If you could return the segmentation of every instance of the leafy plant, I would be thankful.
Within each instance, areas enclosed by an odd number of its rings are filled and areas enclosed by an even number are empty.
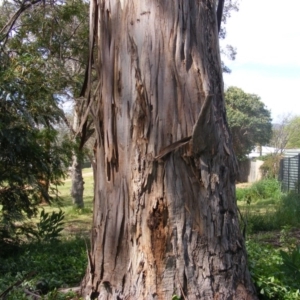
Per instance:
[[[282,264],[279,269],[283,272],[285,280],[289,282],[289,284],[293,286],[298,287],[300,282],[300,245],[298,245],[293,251],[289,253],[281,250],[280,253],[282,260]]]
[[[280,233],[280,240],[279,240],[282,246],[282,247],[294,250],[297,246],[297,239],[293,236],[292,231],[292,227],[289,225],[284,225],[281,230]]]
[[[278,177],[280,165],[280,161],[282,157],[281,155],[277,154],[271,154],[261,158],[264,162],[260,169],[262,172],[263,179],[264,178],[270,178],[277,179]]]
[[[233,147],[238,158],[242,159],[258,144],[262,145],[266,144],[270,141],[272,134],[272,126],[271,121],[272,121],[270,112],[261,100],[258,95],[245,93],[242,89],[235,87],[229,87],[225,93],[225,100],[229,127],[232,133]]]
[[[299,282],[295,280],[293,273],[285,272],[282,268],[284,259],[290,263],[290,256],[286,253],[269,245],[263,244],[251,240],[246,242],[248,254],[248,262],[253,281],[257,288],[260,299],[264,299],[293,300],[300,299]],[[289,258],[283,258],[287,256]]]
[[[280,200],[282,195],[280,182],[276,179],[268,178],[270,179],[264,179],[256,182],[251,185],[253,186],[246,188],[238,188],[236,192],[237,200],[240,201],[244,201],[248,203],[248,204],[266,199],[271,199],[275,201],[276,201]]]
[[[56,289],[61,287],[78,286],[84,274],[87,265],[86,246],[83,238],[76,237],[59,240],[55,240],[51,243],[42,243],[38,242],[29,244],[22,244],[18,252],[13,252],[4,258],[0,256],[0,294],[17,281],[23,278],[29,272],[36,271],[34,277],[24,281],[21,286],[15,287],[14,290],[10,291],[7,299],[15,300],[16,299],[26,299],[23,292],[24,288],[34,290],[38,290],[39,284],[44,283],[50,292],[49,299],[72,299],[67,295],[61,295]]]
[[[37,224],[37,231],[36,235],[40,241],[47,241],[59,238],[63,229],[64,221],[63,223],[64,217],[64,212],[61,210],[58,212],[53,211],[50,215],[50,213],[46,213],[43,208],[40,214],[40,220]]]

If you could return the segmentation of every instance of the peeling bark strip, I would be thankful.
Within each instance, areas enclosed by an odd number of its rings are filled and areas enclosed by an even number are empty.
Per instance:
[[[223,85],[219,52],[215,0],[98,0],[91,0],[95,36],[94,67],[98,75],[99,87],[96,99],[99,110],[93,114],[97,130],[94,210],[90,262],[82,287],[86,299],[172,299],[173,295],[188,299],[256,299],[254,290],[247,267],[245,246],[238,224],[238,217],[235,196],[235,161],[227,126],[223,95]]]

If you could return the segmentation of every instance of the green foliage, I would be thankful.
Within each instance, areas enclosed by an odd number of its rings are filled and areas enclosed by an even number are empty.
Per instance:
[[[66,142],[61,145],[56,145],[56,133],[52,128],[39,130],[27,123],[21,115],[15,117],[10,111],[2,113],[0,103],[0,200],[1,207],[0,214],[0,230],[5,229],[7,233],[11,233],[16,229],[15,222],[23,222],[27,218],[31,218],[37,214],[37,206],[42,200],[50,202],[58,199],[57,185],[61,184],[61,180],[64,176],[70,159],[72,146]],[[49,188],[44,184],[48,182],[53,184]],[[12,118],[5,121],[8,115]]]
[[[281,250],[275,248],[269,245],[263,244],[251,240],[247,242],[248,263],[251,274],[258,291],[260,299],[276,299],[293,300],[300,299],[299,280],[295,280],[294,274],[289,272],[296,266],[299,271],[298,259],[299,252],[290,254]]]
[[[282,158],[282,156],[277,154],[272,154],[261,158],[260,159],[264,161],[263,165],[259,168],[261,169],[263,178],[270,178],[277,179],[278,177],[280,166],[280,161]]]
[[[64,1],[43,1],[26,10],[22,13],[13,29],[14,33],[9,39],[6,45],[6,49],[14,54],[14,58],[18,61],[20,57],[25,55],[27,59],[19,70],[21,74],[21,80],[26,79],[29,83],[34,82],[38,83],[29,86],[28,89],[35,89],[38,94],[40,87],[42,91],[51,89],[54,96],[73,94],[74,96],[78,96],[82,85],[84,69],[88,52],[88,3],[80,0],[66,0]],[[19,8],[15,1],[15,7],[10,9],[15,11]],[[4,2],[3,6],[7,7],[8,3]],[[31,91],[29,95],[34,95]]]
[[[299,285],[300,281],[300,245],[299,245],[289,253],[286,252],[281,250],[280,253],[282,259],[282,263],[280,266],[280,270],[283,272],[286,282],[287,280],[290,286],[294,286],[296,289]]]
[[[80,299],[72,292],[65,294],[59,293],[59,288],[64,288],[78,286],[85,272],[87,263],[86,248],[85,241],[78,234],[86,236],[90,228],[92,204],[93,198],[93,178],[91,169],[84,170],[87,187],[85,190],[85,199],[88,208],[75,211],[72,205],[71,199],[66,198],[69,194],[71,181],[66,181],[64,186],[59,186],[59,193],[62,198],[60,205],[55,204],[51,207],[44,205],[45,211],[40,213],[45,216],[36,220],[37,225],[44,219],[49,219],[53,211],[59,213],[56,206],[61,207],[64,213],[64,230],[60,239],[53,239],[51,243],[46,240],[36,239],[35,235],[31,234],[29,238],[30,244],[21,244],[17,247],[10,249],[6,246],[7,251],[3,252],[4,249],[0,247],[0,294],[7,288],[18,280],[23,279],[28,272],[35,271],[37,272],[34,277],[25,280],[22,285],[14,288],[9,294],[7,299],[28,299],[28,295],[25,295],[24,288],[36,291],[43,287],[49,292],[41,298],[44,299],[63,300]],[[30,230],[37,229],[33,224],[30,226]],[[51,232],[52,225],[48,227]]]
[[[291,192],[287,194],[284,194],[281,201],[277,211],[278,217],[281,221],[281,226],[285,225],[289,225],[292,227],[296,227],[300,225],[300,217],[299,219],[300,211],[300,195],[294,192]]]
[[[267,110],[264,104],[257,95],[245,93],[243,90],[236,87],[229,87],[225,93],[225,99],[228,122],[232,134],[233,142],[233,146],[236,154],[239,159],[244,158],[257,144],[264,145],[270,141],[272,133],[271,115],[269,110]]]
[[[52,213],[46,213],[43,209],[40,214],[40,220],[37,224],[37,235],[36,233],[37,238],[41,241],[51,241],[60,237],[61,233],[63,229],[64,211],[63,213],[60,209],[59,212],[52,211]]]
[[[287,149],[288,148],[300,148],[300,116],[295,116],[297,117],[292,118],[287,126],[286,131],[287,129],[288,135]]]
[[[29,222],[20,222],[16,224],[12,222],[1,222],[0,233],[0,255],[5,255],[12,250],[16,251],[20,245],[25,242],[32,242],[36,241],[43,242],[52,242],[56,240],[61,237],[61,233],[63,229],[65,213],[60,210],[58,212],[54,211],[50,213],[46,213],[43,209],[40,213],[39,221],[37,223]]]
[[[269,199],[271,198],[275,200],[279,200],[281,196],[281,187],[279,181],[274,179],[267,179],[256,182],[252,186],[252,188],[256,190],[258,195],[259,198],[260,196],[260,199]]]
[[[16,222],[24,222],[25,218],[31,218],[37,214],[37,205],[42,201],[51,202],[58,199],[57,188],[65,174],[70,162],[75,145],[65,136],[58,141],[57,125],[64,117],[64,113],[60,106],[62,99],[68,98],[71,94],[78,95],[82,85],[83,73],[87,51],[88,21],[88,4],[80,0],[54,1],[39,3],[21,14],[12,29],[14,33],[6,40],[5,36],[0,36],[1,49],[0,54],[0,224],[0,242],[12,242],[23,229],[30,230],[28,221],[26,227],[21,228]],[[4,1],[1,8],[0,19],[0,26],[6,24],[21,3]]]
[[[251,187],[243,189],[237,189],[237,199],[239,202],[243,218],[247,224],[247,229],[248,233],[253,233],[261,231],[280,230],[285,226],[296,227],[300,225],[300,221],[299,217],[300,211],[300,196],[294,192],[287,194],[282,194],[280,187],[280,183],[274,179],[265,179],[253,184]]]
[[[22,246],[17,253],[12,253],[4,258],[0,256],[0,294],[17,281],[24,278],[25,274],[32,271],[36,271],[35,275],[27,280],[23,281],[22,285],[10,292],[8,299],[29,299],[24,297],[24,288],[30,289],[37,292],[44,285],[44,292],[50,291],[48,299],[70,299],[70,293],[67,295],[60,294],[56,289],[61,287],[78,286],[84,274],[87,263],[86,248],[84,240],[79,238],[73,238],[71,239],[65,239],[51,243],[34,243]]]
[[[291,115],[285,115],[287,116],[282,116],[280,122],[276,124],[273,125],[273,129],[272,138],[270,145],[271,145],[277,149],[280,154],[287,148],[300,148],[300,116],[296,116],[292,117]]]
[[[268,199],[272,199],[276,201],[280,200],[282,195],[281,190],[280,182],[278,180],[270,178],[271,179],[266,179],[255,182],[252,186],[247,188],[237,189],[236,193],[238,202],[239,201],[244,201],[248,203],[249,201],[249,204],[255,202]]]

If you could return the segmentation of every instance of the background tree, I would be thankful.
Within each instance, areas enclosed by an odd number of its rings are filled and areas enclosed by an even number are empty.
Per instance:
[[[1,138],[1,184],[2,224],[9,224],[12,228],[14,220],[33,216],[36,211],[36,206],[41,201],[36,195],[42,195],[44,201],[50,202],[52,198],[57,196],[55,186],[64,175],[71,160],[70,152],[72,148],[68,138],[59,141],[57,137],[57,123],[67,120],[61,106],[64,100],[79,95],[84,73],[83,66],[86,62],[87,48],[86,38],[88,34],[87,17],[88,5],[82,1],[50,2],[42,2],[36,1],[36,6],[32,6],[33,2],[26,2],[23,6],[19,3],[5,1],[2,6],[0,20],[2,27],[0,39],[1,51],[0,87],[1,103],[0,132]],[[78,146],[81,142],[82,137],[78,136]],[[49,190],[50,182],[54,188]],[[21,10],[22,14],[15,18]]]
[[[16,56],[22,53],[26,53],[41,60],[47,68],[43,68],[47,81],[47,85],[51,86],[53,95],[61,102],[70,99],[75,103],[74,120],[80,119],[81,112],[84,108],[85,100],[79,97],[84,75],[88,48],[87,40],[88,36],[88,4],[80,0],[65,1],[36,1],[34,7],[28,1],[27,10],[16,4],[6,18],[8,19],[2,24],[6,24],[1,31],[3,34],[2,38],[6,50]],[[65,121],[69,128],[72,137],[78,144],[78,150],[74,152],[72,159],[72,186],[71,193],[75,206],[83,207],[83,184],[81,160],[83,156],[82,152],[84,144],[94,130],[90,128],[91,122],[85,122],[84,126],[85,134],[81,135],[77,132],[77,128],[68,122],[62,111],[60,117]],[[7,28],[14,29],[14,35],[8,39],[9,32]],[[10,6],[9,2],[5,2],[3,6],[9,10]],[[21,10],[22,13],[16,20],[15,17]]]
[[[300,132],[300,117],[294,116],[293,118],[290,114],[281,116],[280,121],[273,125],[272,132],[272,138],[269,144],[276,149],[273,153],[264,158],[264,163],[261,168],[264,177],[273,178],[278,178],[280,169],[280,162],[283,156],[284,149],[293,148],[300,148],[300,140],[299,136]]]
[[[287,129],[289,122],[290,124],[291,119],[291,115],[290,114],[281,116],[280,121],[275,124],[273,124],[272,129],[272,138],[270,142],[270,145],[276,149],[276,154],[277,154],[281,155],[286,147],[288,143],[289,139],[289,132]]]
[[[232,135],[233,143],[233,147],[238,158],[242,159],[253,150],[256,145],[264,146],[268,144],[272,136],[272,121],[270,111],[266,108],[258,95],[245,93],[242,89],[235,87],[229,87],[225,93],[225,100],[229,127]]]
[[[43,63],[37,60],[32,61],[30,56],[24,55],[12,59],[2,54],[2,61],[0,73],[0,193],[1,212],[0,217],[0,231],[8,233],[4,236],[13,237],[16,228],[15,221],[20,221],[34,216],[41,201],[41,194],[46,202],[50,202],[58,197],[56,186],[59,184],[65,173],[70,158],[71,146],[67,141],[61,144],[57,144],[57,133],[53,126],[60,114],[60,110],[48,93],[43,71]],[[52,184],[50,191],[45,183],[45,178]],[[50,102],[51,106],[47,107]]]
[[[288,141],[286,147],[290,149],[293,148],[300,148],[300,116],[294,116],[287,125],[287,127],[286,129],[288,133]]]
[[[226,121],[221,65],[219,51],[215,0],[189,1],[112,1],[91,1],[91,12],[89,80],[85,87],[86,95],[90,94],[93,77],[97,86],[94,101],[89,100],[96,130],[95,156],[96,160],[94,212],[91,251],[89,255],[89,267],[82,285],[83,293],[91,298],[106,299],[128,298],[133,299],[171,299],[173,295],[190,299],[255,299],[254,290],[246,264],[246,252],[242,236],[238,226],[238,217],[234,192],[236,165]]]
[[[287,114],[280,117],[280,121],[273,125],[273,129],[272,138],[270,142],[270,145],[277,149],[277,154],[282,154],[285,149],[290,148],[300,148],[300,140],[299,136],[300,132],[300,116],[292,116],[291,114]]]

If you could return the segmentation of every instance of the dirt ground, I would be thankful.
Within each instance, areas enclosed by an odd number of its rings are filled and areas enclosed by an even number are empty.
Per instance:
[[[264,232],[256,233],[252,238],[256,239],[263,243],[271,245],[275,248],[279,248],[284,246],[282,240],[281,242],[282,233],[279,231],[274,231],[270,232]],[[300,244],[300,229],[296,228],[295,229],[291,229],[288,233],[286,238],[289,240],[291,244],[298,245]]]
[[[251,186],[253,184],[249,182],[246,183],[240,183],[236,184],[236,188],[246,188]]]

